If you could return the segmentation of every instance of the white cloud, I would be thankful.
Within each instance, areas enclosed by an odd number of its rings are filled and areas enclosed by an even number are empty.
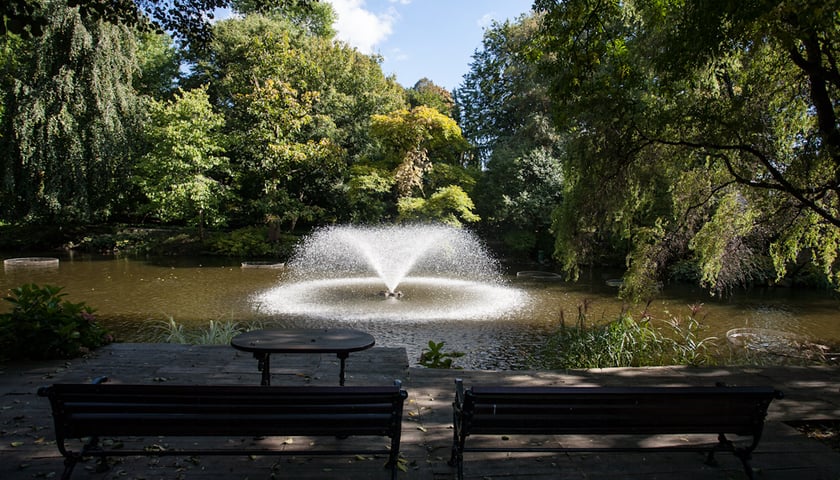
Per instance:
[[[407,61],[409,59],[409,55],[401,50],[400,48],[392,48],[388,55],[388,59],[397,62]],[[405,1],[407,0],[402,0]]]
[[[397,17],[395,12],[391,10],[385,13],[374,13],[366,9],[364,0],[328,0],[336,11],[337,19],[334,25],[338,38],[357,48],[365,54],[373,53],[376,46],[386,39],[393,31],[393,25]],[[411,0],[396,0],[405,3]]]
[[[477,25],[482,28],[486,28],[490,27],[495,18],[497,14],[494,12],[487,13],[477,20]]]

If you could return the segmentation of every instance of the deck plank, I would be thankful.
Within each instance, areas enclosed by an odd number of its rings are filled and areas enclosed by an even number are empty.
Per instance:
[[[538,371],[489,371],[433,370],[410,365],[404,349],[376,347],[367,351],[352,353],[347,361],[347,385],[386,385],[399,378],[410,394],[405,406],[401,449],[407,470],[400,478],[428,480],[453,479],[453,469],[447,465],[452,434],[451,413],[455,377],[464,378],[465,385],[484,384],[567,386],[624,385],[711,385],[718,381],[741,385],[756,384],[771,385],[785,392],[786,398],[771,404],[764,437],[753,457],[758,479],[840,479],[840,454],[786,426],[785,421],[821,418],[840,419],[840,367],[687,368],[669,367],[552,372]],[[60,382],[84,382],[105,374],[118,383],[229,384],[258,384],[260,377],[254,357],[227,346],[197,346],[154,344],[113,344],[98,351],[89,358],[66,361],[16,363],[0,366],[0,479],[9,480],[51,478],[62,469],[62,459],[54,445],[51,418],[46,400],[36,396],[37,387]],[[472,453],[466,456],[466,479],[579,479],[604,478],[657,479],[662,478],[699,479],[744,478],[739,461],[730,455],[718,454],[719,467],[705,466],[700,455],[690,453],[610,454],[540,454]],[[120,459],[108,473],[93,473],[91,461],[78,467],[74,479],[244,479],[248,478],[343,479],[386,479],[385,458],[347,457],[307,457],[305,453],[291,457],[176,457]],[[280,355],[272,357],[272,385],[337,385],[339,363],[333,354],[317,355]],[[544,439],[569,444],[589,441],[585,436]],[[295,438],[300,446],[324,438]],[[167,442],[157,438],[139,442]],[[499,443],[512,441],[498,438]]]

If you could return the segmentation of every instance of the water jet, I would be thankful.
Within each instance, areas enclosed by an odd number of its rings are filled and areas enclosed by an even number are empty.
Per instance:
[[[409,225],[372,227],[336,226],[317,230],[303,241],[287,264],[288,276],[283,283],[259,294],[254,299],[260,311],[296,318],[315,318],[335,320],[356,320],[421,321],[487,319],[510,313],[524,306],[529,299],[524,292],[506,285],[502,282],[498,263],[470,231],[439,225]],[[378,292],[375,296],[364,292]]]

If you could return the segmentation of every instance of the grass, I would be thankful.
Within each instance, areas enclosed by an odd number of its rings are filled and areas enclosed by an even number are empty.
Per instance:
[[[617,320],[605,324],[591,325],[587,319],[588,301],[578,306],[578,314],[574,325],[568,326],[562,313],[558,328],[549,337],[540,354],[540,367],[548,369],[569,369],[672,365],[690,365],[697,366],[714,364],[718,347],[716,337],[702,337],[702,327],[695,318],[700,308],[692,308],[692,315],[684,319],[673,317],[657,325],[652,318],[644,312],[637,321],[625,311]]]
[[[157,329],[159,333],[155,341],[163,343],[168,343],[202,345],[212,345],[229,344],[232,338],[241,333],[261,328],[263,326],[257,322],[251,323],[234,322],[229,320],[221,321],[210,320],[207,328],[199,329],[192,331],[187,331],[183,325],[176,322],[173,317],[169,317],[168,319],[159,323]]]

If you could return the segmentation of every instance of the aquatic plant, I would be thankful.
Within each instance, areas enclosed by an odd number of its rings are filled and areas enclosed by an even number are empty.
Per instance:
[[[660,327],[654,326],[654,320],[645,312],[638,321],[625,311],[617,320],[604,324],[593,324],[587,321],[585,305],[581,305],[575,326],[567,326],[562,315],[557,330],[550,335],[540,353],[542,367],[550,369],[595,368],[670,365],[708,365],[715,362],[716,337],[700,338],[701,326],[693,316],[683,321],[673,316]]]
[[[170,316],[168,319],[158,324],[158,335],[155,341],[163,343],[206,345],[212,345],[229,344],[232,338],[241,333],[263,327],[257,322],[245,323],[228,320],[209,320],[207,328],[200,328],[194,331],[188,331]]]

